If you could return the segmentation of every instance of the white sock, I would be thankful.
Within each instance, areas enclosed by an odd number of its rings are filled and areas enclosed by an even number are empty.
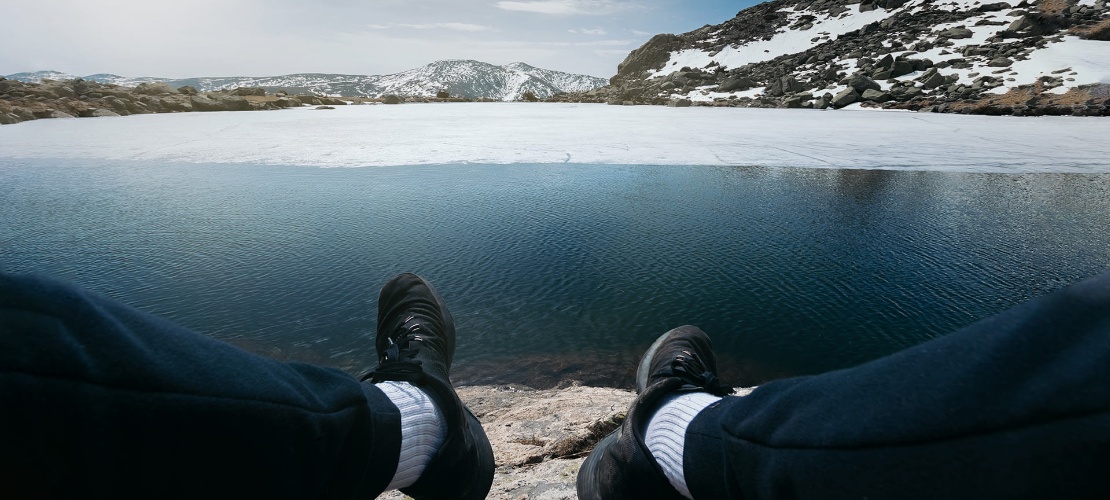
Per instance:
[[[446,425],[439,410],[435,406],[430,396],[415,386],[406,382],[387,381],[376,384],[399,409],[401,416],[401,446],[397,469],[387,489],[391,490],[410,486],[417,481],[427,465],[443,443],[446,435]]]
[[[683,469],[683,461],[684,441],[687,428],[700,411],[723,398],[702,392],[678,394],[666,400],[649,421],[645,435],[645,442],[652,455],[663,470],[671,485],[687,498],[693,499],[686,484]]]

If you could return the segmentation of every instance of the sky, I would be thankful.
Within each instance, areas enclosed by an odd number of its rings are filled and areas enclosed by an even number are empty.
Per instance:
[[[442,59],[473,59],[500,65],[518,61],[548,69],[606,77],[615,75],[617,64],[656,33],[684,33],[707,24],[719,24],[759,0],[187,0],[0,0],[0,75],[27,71],[54,70],[82,76],[101,72],[133,77],[266,76],[306,72],[382,75],[396,73]]]

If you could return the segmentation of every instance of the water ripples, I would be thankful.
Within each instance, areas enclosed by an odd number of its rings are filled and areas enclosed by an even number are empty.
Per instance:
[[[458,322],[457,380],[461,383],[522,383],[545,387],[569,381],[627,386],[639,354],[661,331],[690,322],[713,335],[726,377],[740,384],[849,366],[916,344],[1110,267],[1110,175],[1016,175],[844,170],[586,165],[454,165],[345,170],[243,165],[164,165],[145,162],[66,163],[48,160],[0,160],[0,262],[6,272],[41,272],[62,277],[262,354],[362,371],[372,364],[376,297],[380,285],[398,272],[415,271],[431,279],[445,296]]]

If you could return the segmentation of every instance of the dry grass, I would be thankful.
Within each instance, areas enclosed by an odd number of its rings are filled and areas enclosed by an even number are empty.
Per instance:
[[[1087,39],[1107,41],[1110,40],[1110,16],[1095,24],[1086,26],[1077,26],[1070,29],[1068,33]]]
[[[1050,15],[1060,15],[1074,4],[1076,0],[1042,0],[1040,4],[1040,11],[1045,14]]]

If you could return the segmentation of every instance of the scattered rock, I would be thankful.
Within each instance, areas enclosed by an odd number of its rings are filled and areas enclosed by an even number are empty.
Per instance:
[[[673,107],[678,107],[680,108],[689,107],[692,105],[692,101],[688,99],[673,99],[668,102],[668,106]]]
[[[391,94],[382,97],[382,104],[401,104],[403,101],[399,96]]]
[[[326,105],[322,105],[314,108],[314,110],[332,110],[336,109],[335,107]]]
[[[853,88],[850,87],[840,92],[832,99],[831,104],[833,107],[840,108],[858,101],[860,97],[859,93]]]

